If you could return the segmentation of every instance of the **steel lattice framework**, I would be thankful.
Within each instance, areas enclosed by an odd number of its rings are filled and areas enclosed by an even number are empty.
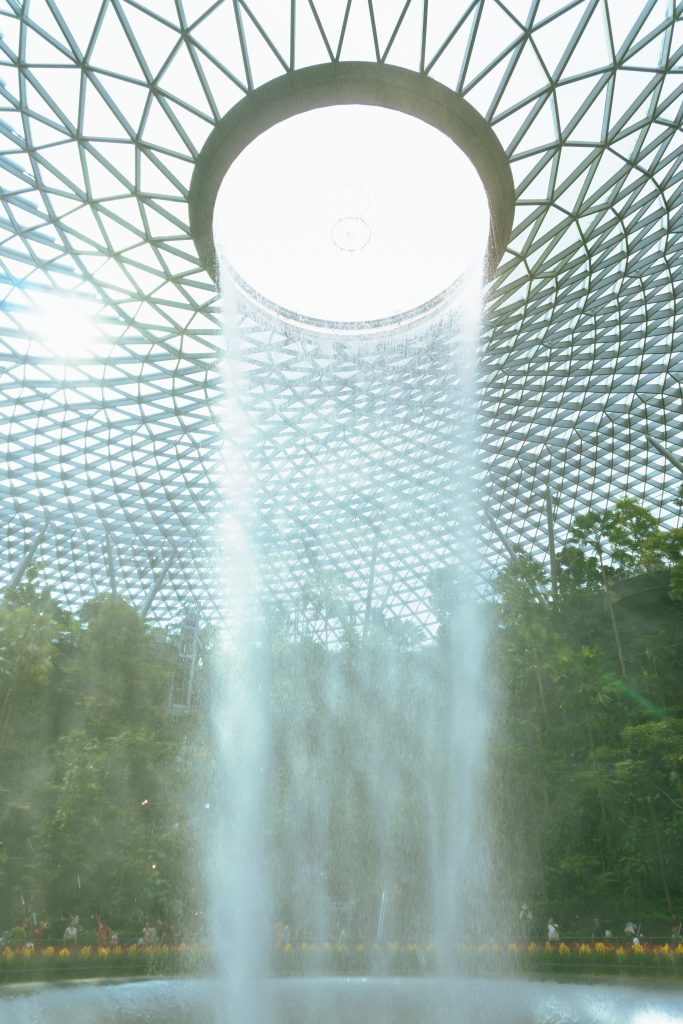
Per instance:
[[[214,125],[244,94],[293,69],[333,61],[380,61],[422,72],[462,95],[489,122],[510,158],[517,196],[513,234],[490,295],[482,371],[482,458],[489,565],[514,543],[547,557],[549,512],[559,542],[574,513],[630,493],[670,518],[681,479],[683,240],[683,3],[666,0],[155,0],[0,0],[1,64],[0,428],[3,456],[0,514],[3,584],[18,578],[30,559],[42,557],[55,590],[74,606],[95,591],[113,589],[161,622],[175,621],[189,602],[213,618],[221,611],[221,590],[209,557],[219,509],[220,325],[215,287],[200,264],[188,228],[188,189],[196,158]],[[245,320],[249,388],[256,431],[252,454],[264,555],[273,596],[293,601],[315,573],[331,574],[357,603],[367,602],[370,576],[376,604],[428,626],[427,572],[453,561],[453,522],[447,498],[453,447],[452,380],[438,360],[394,359],[388,379],[355,366],[344,347],[319,346]],[[46,293],[83,295],[96,309],[101,335],[72,357],[30,327]]]

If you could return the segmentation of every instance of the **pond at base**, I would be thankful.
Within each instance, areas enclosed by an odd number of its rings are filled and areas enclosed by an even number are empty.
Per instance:
[[[655,982],[643,986],[621,982],[593,984],[513,979],[488,979],[322,978],[313,980],[302,978],[267,982],[274,1005],[276,1024],[681,1024],[683,1020],[683,991],[672,982]],[[153,981],[34,987],[13,986],[0,991],[0,1024],[176,1024],[198,1024],[215,1019],[216,1002],[223,999],[221,984],[195,978]],[[233,1024],[226,1015],[224,1024]]]

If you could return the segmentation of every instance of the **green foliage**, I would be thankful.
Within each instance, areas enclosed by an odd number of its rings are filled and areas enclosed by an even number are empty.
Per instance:
[[[593,552],[597,557],[601,567],[609,560],[611,570],[618,573],[633,572],[643,567],[643,550],[658,532],[658,524],[654,515],[643,507],[634,499],[625,496],[612,507],[602,511],[590,511],[575,518],[569,535],[571,543],[585,552]]]
[[[521,550],[507,562],[495,580],[494,591],[501,600],[501,615],[508,623],[515,619],[518,626],[522,625],[522,619],[526,619],[534,609],[545,607],[548,584],[548,576],[543,566]]]
[[[559,600],[543,604],[536,593],[548,594],[542,570],[522,551],[508,561],[494,584],[500,603],[495,648],[506,704],[506,731],[498,750],[497,771],[514,781],[504,795],[501,826],[512,855],[501,869],[526,880],[519,892],[553,900],[571,899],[572,893],[588,905],[624,896],[638,906],[659,900],[666,907],[683,898],[683,881],[677,866],[683,857],[683,736],[681,670],[683,647],[683,615],[657,580],[653,582],[652,598],[624,597],[612,605],[613,622],[600,593],[616,578],[672,569],[672,598],[679,583],[682,530],[661,530],[653,516],[628,497],[609,509],[577,516],[569,533],[569,542],[558,559]],[[625,676],[615,657],[614,630],[619,633],[628,668]],[[506,821],[515,821],[518,835],[512,837]]]
[[[519,548],[494,580],[493,599],[485,608],[491,622],[490,670],[498,680],[502,705],[492,755],[495,783],[486,814],[495,818],[501,894],[519,893],[521,899],[581,901],[598,912],[601,904],[627,899],[632,907],[678,905],[683,898],[683,604],[668,597],[665,583],[649,602],[614,601],[611,623],[603,591],[613,592],[617,577],[671,572],[671,598],[683,598],[682,530],[661,530],[652,516],[627,497],[611,508],[578,516],[559,557],[556,593],[545,566]],[[167,703],[177,665],[175,651],[118,596],[101,595],[69,615],[39,586],[39,569],[0,601],[0,904],[5,910],[5,926],[17,925],[28,904],[51,915],[102,912],[118,927],[151,914],[187,923],[202,899],[198,890],[201,833],[215,782],[207,688],[225,669],[218,656],[218,635],[205,632],[207,684],[196,685],[196,704],[182,715]],[[297,609],[267,608],[256,657],[260,684],[271,697],[272,785],[270,786],[273,885],[287,920],[292,907],[305,901],[312,863],[325,878],[331,898],[367,903],[367,893],[381,891],[388,864],[399,891],[406,935],[416,930],[432,895],[425,889],[433,854],[428,838],[447,794],[449,688],[453,685],[453,609],[458,599],[457,577],[449,568],[435,573],[428,583],[441,629],[435,644],[413,625],[375,611],[363,616],[345,601],[342,581],[319,572],[304,586]],[[627,668],[623,673],[615,654],[614,627],[620,632]],[[302,820],[308,822],[305,858],[299,856]]]
[[[126,920],[138,905],[147,915],[153,910],[166,916],[170,908],[164,881],[168,859],[172,856],[174,832],[165,829],[178,815],[174,804],[180,790],[174,744],[157,739],[143,728],[100,739],[83,731],[72,731],[60,744],[54,788],[54,811],[41,834],[42,876],[47,892],[61,892],[77,898],[76,888],[87,893],[89,902],[115,920]]]
[[[683,560],[681,560],[672,568],[671,577],[670,594],[673,600],[678,601],[683,601]]]
[[[154,641],[137,611],[117,597],[107,595],[90,600],[80,611],[81,630],[77,649],[69,667],[74,691],[84,710],[85,717],[94,729],[102,734],[115,733],[137,719],[140,714],[150,714],[164,702],[168,694],[168,675],[167,650]]]
[[[581,591],[595,591],[601,589],[602,582],[599,559],[594,555],[589,555],[579,546],[570,544],[564,547],[558,557],[558,583],[562,597],[572,596]]]
[[[3,755],[0,765],[0,901],[5,906],[4,926],[25,915],[28,907],[35,912],[92,914],[101,912],[128,923],[138,914],[173,914],[179,892],[191,895],[194,883],[189,878],[195,843],[187,818],[180,823],[177,802],[192,784],[182,754],[194,730],[189,719],[181,730],[166,706],[174,666],[172,649],[149,630],[135,609],[114,596],[101,596],[86,604],[77,619],[65,612],[38,583],[39,567],[32,567],[21,585],[6,593],[0,605],[0,733]]]
[[[683,561],[683,528],[677,528],[666,530],[659,530],[648,538],[642,548],[642,562],[647,571],[652,572],[660,571],[675,567],[679,563]]]

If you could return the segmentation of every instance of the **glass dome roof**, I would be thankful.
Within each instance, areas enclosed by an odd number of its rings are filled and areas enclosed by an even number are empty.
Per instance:
[[[247,93],[294,68],[335,61],[377,61],[419,71],[460,94],[487,120],[510,158],[517,199],[512,238],[489,293],[481,375],[482,469],[488,566],[516,542],[547,558],[549,505],[558,544],[573,514],[629,493],[668,516],[683,472],[681,314],[683,8],[672,0],[416,0],[215,0],[91,0],[0,0],[1,153],[0,348],[2,374],[0,534],[3,584],[19,577],[28,560],[42,556],[55,589],[74,605],[97,590],[113,589],[163,623],[179,618],[186,603],[197,604],[209,620],[221,613],[222,597],[210,556],[218,499],[220,318],[215,286],[199,262],[188,227],[188,190],[197,154],[217,122]],[[454,542],[448,497],[454,443],[450,367],[396,357],[384,381],[349,363],[347,353],[279,334],[244,315],[245,362],[257,437],[253,454],[260,535],[272,598],[291,603],[315,572],[329,572],[361,608],[367,601],[369,565],[377,605],[430,628],[427,572],[453,563]]]

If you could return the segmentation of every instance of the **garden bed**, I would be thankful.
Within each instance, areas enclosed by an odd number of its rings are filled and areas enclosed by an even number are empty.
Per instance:
[[[468,975],[564,975],[568,974],[641,975],[668,977],[683,977],[683,943],[626,945],[603,943],[562,942],[558,943],[514,943],[459,947],[456,956],[457,962]],[[276,952],[273,963],[273,972],[279,976],[322,975],[379,975],[414,976],[435,974],[438,967],[436,946],[432,945],[393,943],[382,944],[342,943],[309,944],[298,943],[281,946]]]
[[[140,946],[135,945],[109,947],[85,946],[72,948],[62,947],[47,947],[41,951],[23,947],[18,949],[4,948],[0,954],[0,983],[36,981],[59,981],[79,978],[171,976],[208,973],[212,966],[212,951],[210,947],[181,944],[178,945]]]
[[[538,944],[492,944],[475,947],[463,946],[457,953],[464,972],[474,975],[561,976],[584,975],[683,978],[683,943],[627,945],[571,942]],[[176,945],[103,947],[85,946],[76,948],[48,947],[43,950],[4,948],[0,954],[0,983],[35,981],[58,981],[80,978],[127,977],[152,977],[208,974],[214,970],[213,951],[210,946]],[[436,948],[432,945],[405,943],[295,943],[281,946],[274,951],[272,969],[273,976],[430,976],[437,971]]]

